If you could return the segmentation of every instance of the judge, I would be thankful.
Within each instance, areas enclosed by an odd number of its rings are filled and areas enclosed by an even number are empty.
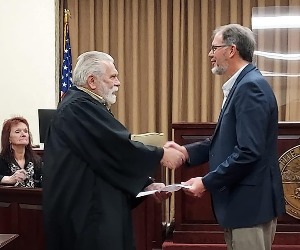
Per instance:
[[[182,153],[171,148],[166,149],[149,146],[130,140],[130,134],[124,126],[116,120],[110,111],[110,106],[116,102],[116,93],[119,88],[118,72],[115,67],[113,58],[106,53],[91,51],[80,55],[74,71],[73,80],[74,86],[69,89],[59,106],[50,126],[45,143],[44,170],[43,206],[48,250],[64,250],[68,249],[85,250],[135,250],[134,243],[131,216],[131,208],[136,202],[136,195],[149,184],[149,178],[160,164],[171,168],[185,160]]]

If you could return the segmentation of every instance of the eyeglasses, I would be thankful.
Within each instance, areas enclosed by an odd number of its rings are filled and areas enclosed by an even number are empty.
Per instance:
[[[231,46],[232,45],[212,45],[211,48],[212,53],[214,54],[217,49],[220,48]]]

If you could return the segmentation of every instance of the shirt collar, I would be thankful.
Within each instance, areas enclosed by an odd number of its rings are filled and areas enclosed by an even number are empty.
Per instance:
[[[224,95],[224,96],[226,99],[231,89],[238,77],[241,72],[247,65],[245,65],[239,69],[234,75],[223,84],[222,88]]]
[[[88,94],[93,98],[102,104],[110,111],[110,106],[106,101],[104,98],[97,94],[84,87],[79,86],[75,86],[79,89]]]

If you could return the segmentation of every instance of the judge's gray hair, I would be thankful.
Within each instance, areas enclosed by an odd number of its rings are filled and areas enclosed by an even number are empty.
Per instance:
[[[86,84],[88,77],[92,75],[97,76],[101,76],[104,72],[104,66],[103,61],[106,61],[114,63],[114,59],[108,54],[103,52],[95,51],[90,51],[82,54],[78,57],[76,66],[75,67],[73,74],[73,84],[76,86],[82,86]]]

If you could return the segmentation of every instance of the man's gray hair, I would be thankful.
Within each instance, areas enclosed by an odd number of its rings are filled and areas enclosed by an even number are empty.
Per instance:
[[[255,38],[253,33],[249,28],[242,26],[238,24],[227,24],[229,25],[225,25],[218,28],[213,32],[213,36],[220,32],[222,35],[223,40],[224,44],[230,45],[232,44],[236,45],[236,47],[242,59],[249,62],[252,62],[253,58],[254,51],[256,44]]]
[[[82,86],[86,84],[88,77],[92,75],[97,76],[101,76],[104,72],[104,65],[102,62],[106,61],[114,63],[114,59],[108,54],[103,52],[95,51],[90,51],[82,54],[77,58],[77,62],[73,73],[73,84],[76,86]]]

